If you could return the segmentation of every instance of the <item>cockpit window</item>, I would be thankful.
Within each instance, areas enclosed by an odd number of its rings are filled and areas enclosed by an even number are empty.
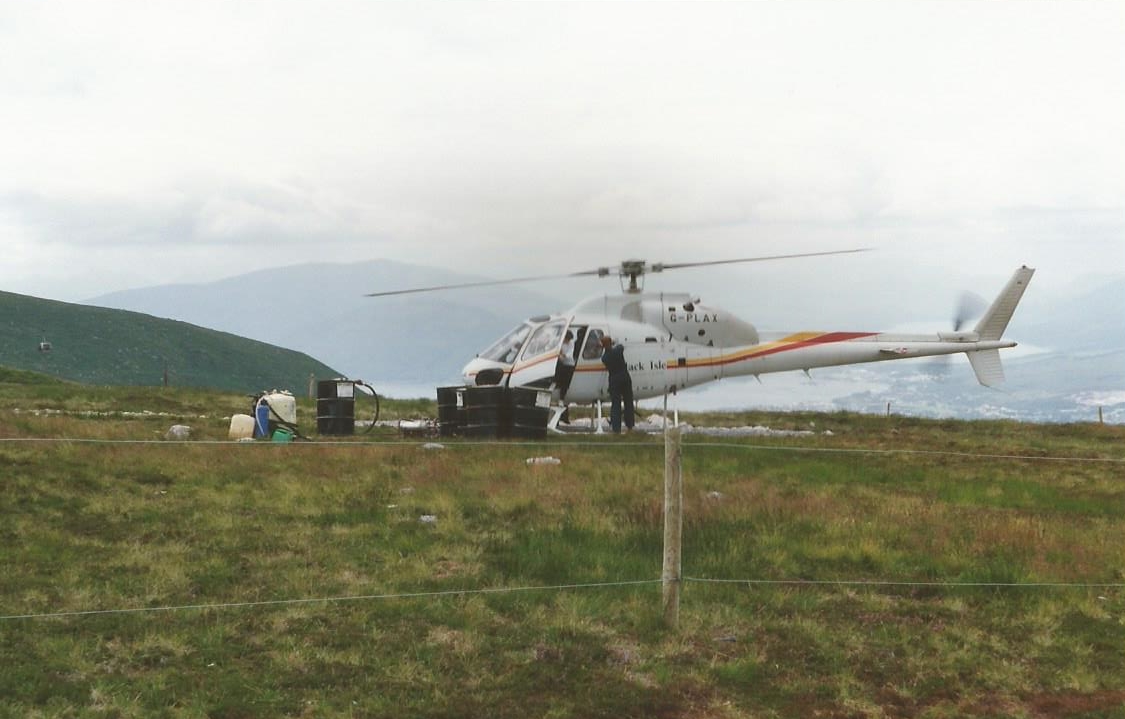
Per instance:
[[[561,344],[563,330],[566,324],[566,320],[557,320],[542,326],[531,336],[523,353],[524,358],[536,357],[550,351],[557,351]]]
[[[519,351],[533,326],[525,322],[509,332],[479,355],[481,358],[508,364],[514,363]]]

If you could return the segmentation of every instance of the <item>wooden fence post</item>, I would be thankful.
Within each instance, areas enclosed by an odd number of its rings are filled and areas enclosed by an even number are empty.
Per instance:
[[[664,620],[668,628],[678,629],[680,595],[682,583],[682,562],[681,558],[683,495],[681,429],[677,426],[665,427],[664,540],[664,550],[662,580]]]

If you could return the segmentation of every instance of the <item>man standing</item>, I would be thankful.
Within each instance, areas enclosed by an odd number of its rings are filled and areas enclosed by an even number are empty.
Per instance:
[[[602,360],[608,371],[608,386],[611,402],[610,424],[614,433],[620,433],[622,422],[622,409],[624,409],[624,423],[627,429],[632,430],[635,423],[632,384],[624,354],[623,346],[614,342],[608,335],[600,338],[603,349]]]

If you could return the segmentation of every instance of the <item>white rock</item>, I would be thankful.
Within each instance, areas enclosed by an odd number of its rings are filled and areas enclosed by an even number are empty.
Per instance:
[[[546,456],[544,457],[536,457],[528,458],[525,462],[529,465],[557,465],[561,464],[561,460],[552,456]]]
[[[164,436],[166,440],[179,441],[189,440],[191,431],[190,426],[178,424],[171,426]]]

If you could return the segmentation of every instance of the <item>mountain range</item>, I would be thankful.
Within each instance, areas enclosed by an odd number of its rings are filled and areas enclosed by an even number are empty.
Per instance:
[[[304,352],[352,377],[408,389],[418,396],[430,396],[435,386],[457,382],[462,364],[527,316],[562,310],[574,302],[514,285],[376,298],[363,297],[363,293],[478,281],[486,278],[384,260],[347,263],[320,263],[261,270],[210,283],[170,285],[122,291],[89,299],[86,304],[125,309],[176,319]],[[763,382],[728,380],[682,395],[684,408],[712,409],[747,407],[845,409],[881,413],[890,402],[892,410],[915,415],[973,418],[1000,417],[1046,421],[1069,421],[1096,418],[1096,406],[1104,407],[1107,421],[1125,420],[1125,276],[1068,296],[1050,297],[1030,291],[1007,332],[1022,345],[1003,354],[1008,382],[999,390],[979,387],[962,356],[944,364],[921,360],[816,370],[811,380],[798,373],[763,377]]]
[[[447,271],[382,260],[347,263],[317,263],[262,270],[209,283],[167,285],[111,293],[87,300],[85,304],[138,311],[200,325],[304,352],[340,370],[351,378],[420,386],[430,395],[434,386],[459,382],[460,369],[468,360],[528,316],[562,310],[564,302],[514,285],[375,298],[365,297],[365,293],[397,289],[463,283],[484,279]]]

